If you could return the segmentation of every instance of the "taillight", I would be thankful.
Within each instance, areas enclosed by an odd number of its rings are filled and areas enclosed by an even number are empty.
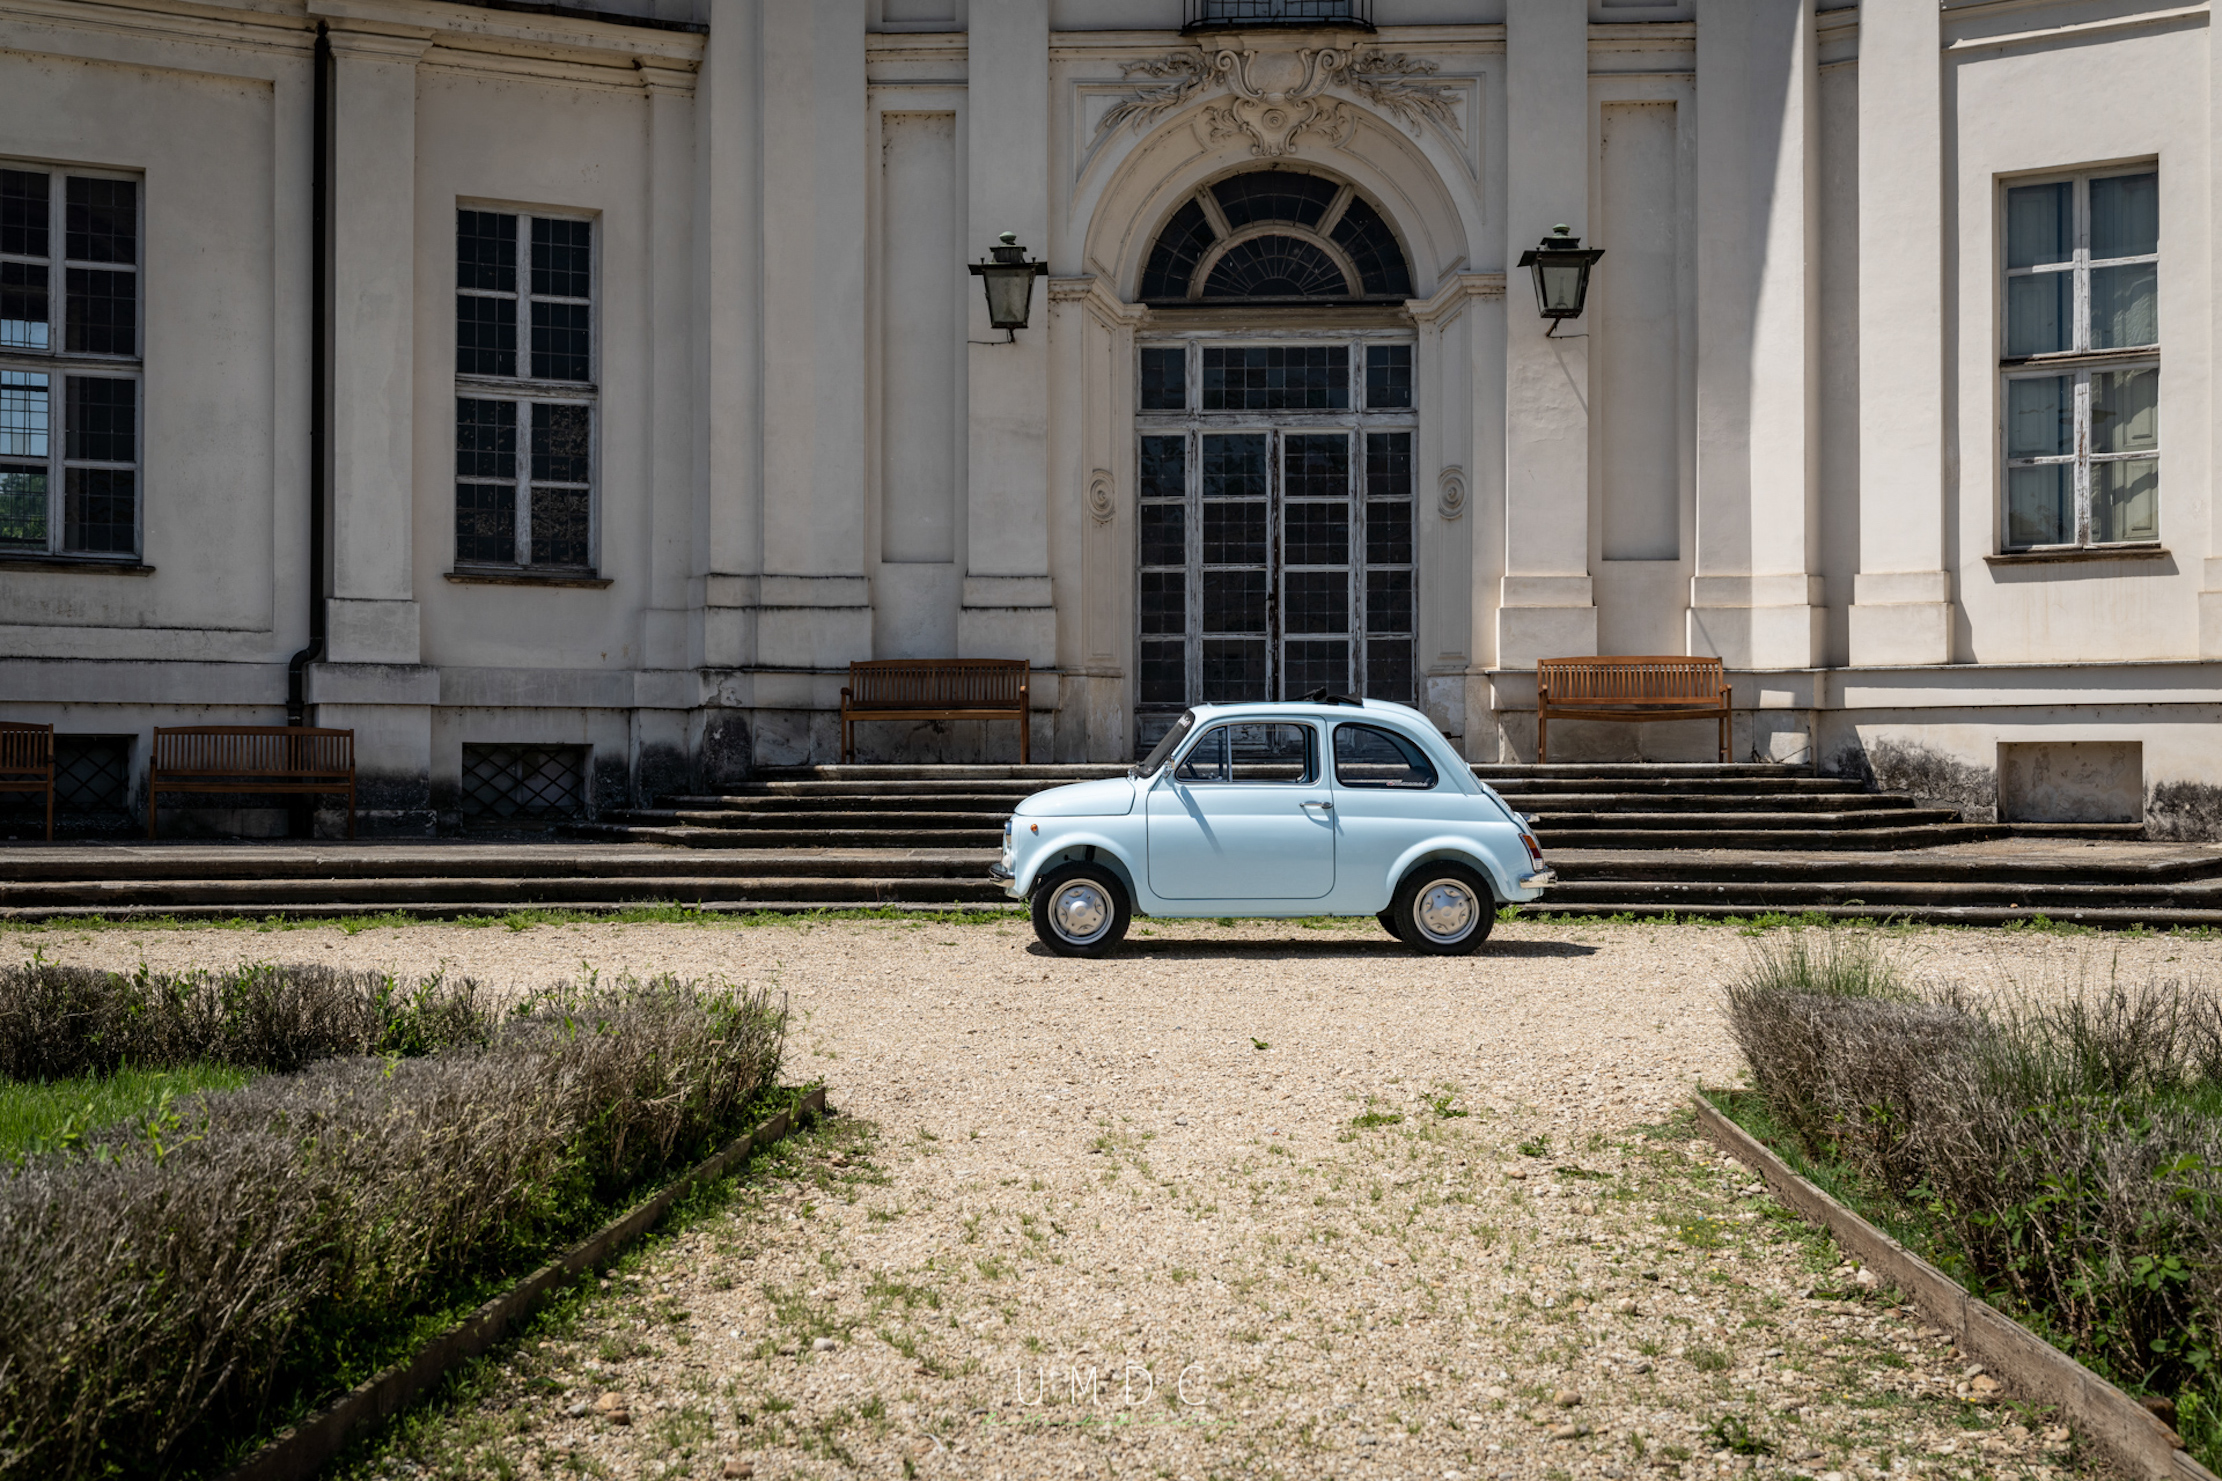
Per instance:
[[[1544,862],[1538,843],[1532,835],[1523,831],[1520,836],[1534,866],[1540,869]]]

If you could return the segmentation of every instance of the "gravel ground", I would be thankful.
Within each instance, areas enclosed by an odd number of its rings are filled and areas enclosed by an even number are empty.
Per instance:
[[[57,960],[164,967],[275,959],[467,973],[500,985],[661,971],[777,983],[794,1006],[790,1078],[824,1077],[842,1114],[788,1144],[732,1198],[624,1268],[556,1335],[516,1350],[476,1396],[419,1425],[362,1474],[1018,1478],[1069,1476],[1435,1478],[1768,1474],[1990,1476],[2100,1475],[2098,1467],[1877,1290],[1677,1118],[1693,1083],[1739,1079],[1716,988],[1746,947],[1730,928],[1511,924],[1475,959],[1419,960],[1361,925],[1140,923],[1124,955],[1103,963],[1048,958],[1019,922],[958,926],[926,921],[759,927],[593,926],[40,931],[19,938]],[[2109,972],[2222,977],[2222,942],[1919,930],[1891,934],[1909,968],[1987,988]]]

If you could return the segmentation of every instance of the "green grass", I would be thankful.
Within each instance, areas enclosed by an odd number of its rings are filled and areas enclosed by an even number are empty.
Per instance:
[[[0,1157],[13,1157],[29,1151],[67,1146],[86,1132],[127,1120],[141,1120],[158,1111],[165,1099],[238,1088],[254,1077],[252,1071],[220,1066],[198,1065],[166,1070],[121,1070],[106,1075],[38,1083],[0,1081]]]

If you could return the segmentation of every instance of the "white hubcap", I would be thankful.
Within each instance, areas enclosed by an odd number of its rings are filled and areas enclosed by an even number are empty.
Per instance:
[[[1050,917],[1059,935],[1073,944],[1085,945],[1101,937],[1109,928],[1113,914],[1112,904],[1103,888],[1094,882],[1083,880],[1066,884],[1059,889],[1051,904]]]
[[[1459,941],[1472,932],[1479,917],[1479,904],[1472,890],[1457,879],[1440,879],[1429,883],[1417,894],[1414,913],[1419,928],[1432,940],[1445,943]]]

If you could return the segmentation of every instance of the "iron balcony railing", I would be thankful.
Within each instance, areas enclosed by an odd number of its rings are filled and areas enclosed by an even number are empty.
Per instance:
[[[1372,30],[1373,0],[1184,0],[1184,31],[1230,28],[1346,26]]]

